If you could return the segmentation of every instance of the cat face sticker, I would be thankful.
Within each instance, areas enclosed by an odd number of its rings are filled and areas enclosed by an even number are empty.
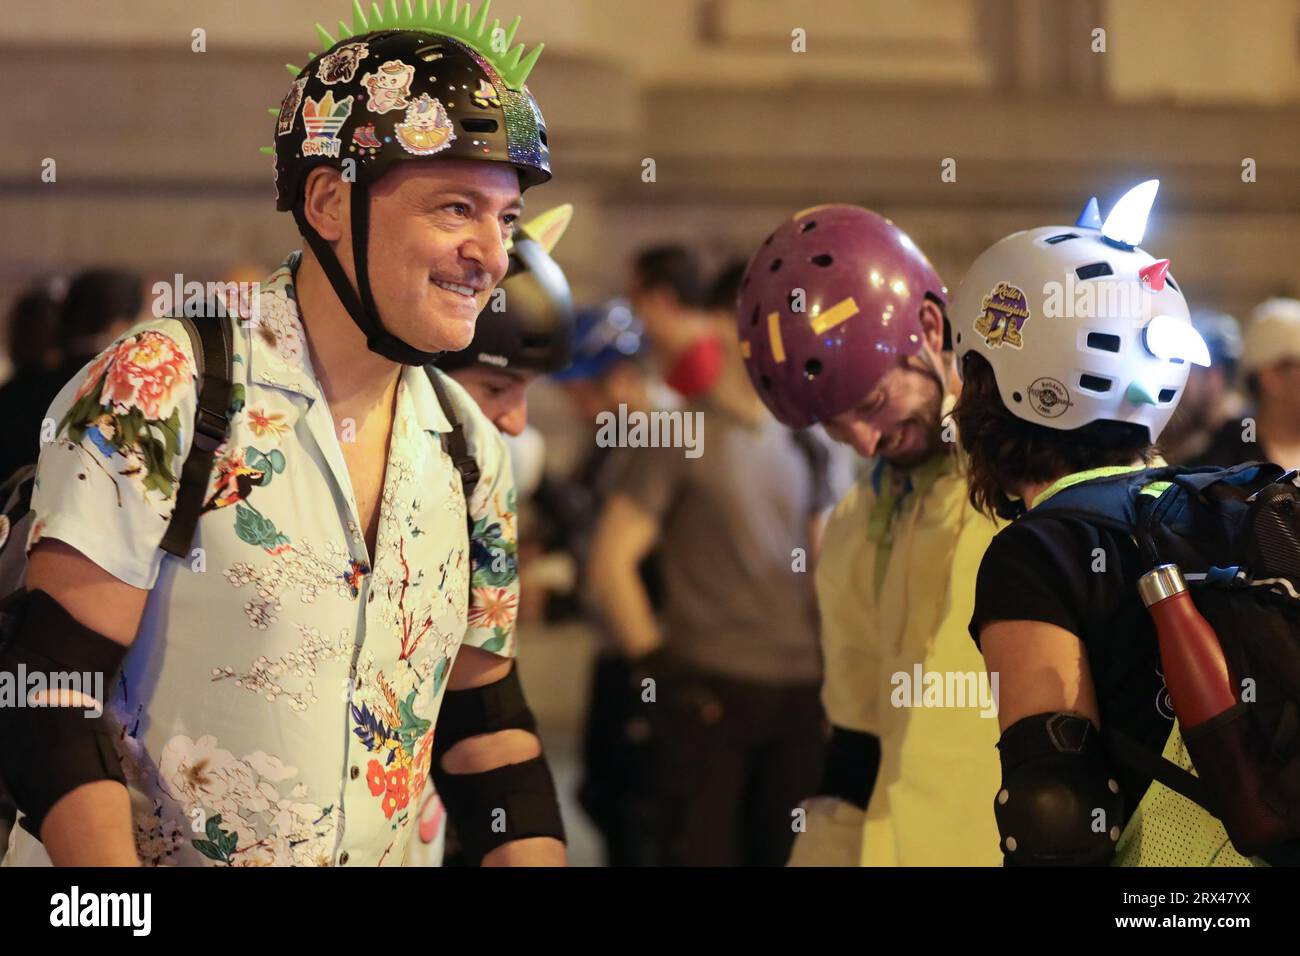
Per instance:
[[[365,73],[361,82],[368,92],[367,110],[373,113],[382,114],[397,109],[405,109],[409,104],[410,87],[415,75],[415,68],[398,60],[390,60],[381,65],[377,71]]]
[[[397,140],[406,151],[418,156],[428,156],[446,149],[456,138],[452,124],[442,103],[427,94],[422,95],[407,107],[404,122],[395,125],[394,132]]]
[[[333,52],[324,56],[320,59],[317,76],[325,85],[332,85],[339,82],[351,82],[361,62],[368,54],[368,43],[347,43]]]

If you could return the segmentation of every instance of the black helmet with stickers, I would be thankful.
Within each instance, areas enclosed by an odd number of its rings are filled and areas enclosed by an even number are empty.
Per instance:
[[[384,329],[375,310],[365,265],[368,228],[368,201],[368,189],[398,161],[452,158],[508,163],[518,171],[522,191],[551,177],[545,122],[524,81],[542,52],[542,44],[526,54],[522,43],[510,49],[520,18],[504,29],[496,19],[488,23],[489,0],[474,13],[468,0],[388,0],[386,11],[373,3],[369,14],[354,0],[351,26],[339,20],[339,40],[318,23],[317,30],[328,48],[301,68],[288,66],[295,78],[276,115],[274,155],[277,210],[290,210],[346,309],[366,335],[370,349],[404,364],[426,364],[437,354],[414,349]],[[308,223],[303,213],[304,186],[309,171],[322,164],[342,169],[353,185],[352,221],[358,288],[354,289],[330,247]]]
[[[498,312],[491,304],[480,314],[471,343],[463,350],[440,353],[436,365],[443,370],[452,371],[472,366],[522,370],[548,374],[567,368],[573,359],[574,323],[571,293],[565,274],[550,254],[572,218],[573,206],[566,203],[516,227],[510,244],[508,273],[498,289],[504,308]]]

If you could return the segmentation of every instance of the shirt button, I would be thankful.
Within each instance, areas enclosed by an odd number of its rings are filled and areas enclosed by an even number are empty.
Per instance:
[[[339,861],[340,865],[344,865],[348,862],[349,856],[348,852],[345,850],[340,854]]]
[[[355,765],[353,765],[350,770],[350,777],[354,780],[358,778],[359,774],[359,768]]]

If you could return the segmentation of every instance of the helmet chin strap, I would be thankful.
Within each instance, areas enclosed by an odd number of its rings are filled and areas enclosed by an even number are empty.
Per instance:
[[[384,329],[375,306],[368,274],[369,206],[369,193],[367,185],[359,179],[352,184],[351,219],[352,246],[355,272],[360,293],[359,297],[332,248],[307,220],[302,201],[293,207],[294,218],[325,273],[335,294],[358,328],[365,334],[369,350],[386,358],[404,365],[427,365],[441,353],[420,351]]]

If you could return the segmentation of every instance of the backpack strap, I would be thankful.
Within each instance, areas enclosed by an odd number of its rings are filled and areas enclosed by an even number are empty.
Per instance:
[[[469,510],[468,506],[480,477],[480,472],[477,462],[469,452],[463,426],[456,414],[442,378],[442,373],[431,365],[426,365],[425,370],[433,387],[443,413],[452,426],[450,431],[442,435],[443,446],[460,475],[467,506],[467,517],[472,530],[474,520],[468,517]]]
[[[233,359],[230,322],[224,318],[197,321],[187,316],[177,316],[190,336],[200,381],[192,444],[181,473],[175,506],[161,545],[163,550],[177,557],[188,557],[218,446],[226,439],[230,422],[227,416],[232,391]]]
[[[1202,782],[1193,774],[1142,744],[1126,733],[1112,726],[1103,731],[1102,735],[1109,751],[1120,764],[1151,778],[1196,804],[1214,816],[1215,812],[1209,805]]]

